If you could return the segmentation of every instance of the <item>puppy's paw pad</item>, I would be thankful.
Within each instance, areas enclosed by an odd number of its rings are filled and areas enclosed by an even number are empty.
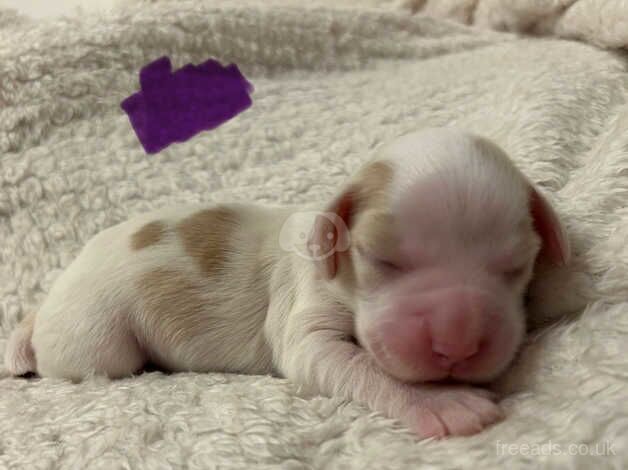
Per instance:
[[[402,419],[420,438],[472,435],[479,432],[489,425],[501,420],[503,416],[501,408],[490,399],[490,395],[481,390],[469,389],[434,391],[428,396],[411,406],[407,413]]]

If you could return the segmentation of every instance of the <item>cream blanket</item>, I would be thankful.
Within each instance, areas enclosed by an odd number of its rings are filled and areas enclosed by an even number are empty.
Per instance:
[[[574,264],[565,272],[546,273],[536,285],[535,311],[546,317],[572,312],[570,319],[531,337],[515,367],[495,386],[505,394],[506,421],[474,437],[417,443],[397,424],[358,405],[331,398],[299,396],[297,386],[277,378],[214,374],[150,374],[113,382],[102,379],[73,384],[58,380],[0,379],[0,468],[206,468],[344,468],[348,469],[457,468],[468,465],[478,468],[622,468],[628,449],[628,75],[625,56],[576,41],[524,38],[413,14],[394,2],[319,2],[302,7],[298,2],[208,1],[127,3],[118,11],[87,14],[71,19],[31,20],[0,9],[0,352],[9,332],[25,312],[36,308],[55,278],[93,234],[138,212],[182,202],[240,200],[279,203],[305,203],[325,198],[364,161],[373,145],[426,125],[455,125],[494,138],[549,195],[566,221],[574,249]],[[150,157],[144,153],[118,103],[137,89],[137,72],[144,64],[168,54],[176,66],[211,58],[237,63],[256,88],[253,107],[225,125]]]
[[[412,11],[436,17],[447,18],[459,22],[497,30],[544,35],[554,35],[559,37],[581,39],[608,48],[628,48],[628,2],[624,0],[402,0],[401,4]]]

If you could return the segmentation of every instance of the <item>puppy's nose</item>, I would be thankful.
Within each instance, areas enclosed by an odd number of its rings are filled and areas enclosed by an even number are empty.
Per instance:
[[[432,341],[432,350],[437,361],[444,367],[449,367],[472,357],[479,351],[479,341],[473,341],[465,343],[445,343]]]
[[[463,293],[457,295],[452,293],[450,298],[446,300],[434,311],[429,314],[428,322],[431,345],[435,360],[445,368],[468,359],[477,354],[485,332],[485,306],[482,299]]]

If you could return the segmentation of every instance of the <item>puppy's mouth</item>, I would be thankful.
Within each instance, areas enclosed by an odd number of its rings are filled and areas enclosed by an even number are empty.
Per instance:
[[[419,356],[413,361],[403,360],[393,351],[387,345],[378,332],[373,332],[363,344],[356,338],[356,343],[360,345],[370,353],[383,371],[399,380],[410,383],[439,382],[472,383],[487,383],[495,378],[502,369],[494,370],[486,364],[492,362],[490,357],[491,353],[491,348],[489,344],[481,348],[479,352],[471,358],[451,365],[444,365],[433,359],[429,353]],[[425,349],[431,349],[431,345],[426,345]]]

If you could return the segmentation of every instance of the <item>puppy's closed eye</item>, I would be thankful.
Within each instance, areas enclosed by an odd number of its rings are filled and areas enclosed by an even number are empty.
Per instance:
[[[520,280],[524,277],[527,272],[527,268],[528,268],[527,264],[525,265],[517,265],[513,267],[507,269],[502,272],[502,276],[507,283],[514,283]]]
[[[387,260],[385,259],[373,258],[371,262],[381,269],[384,269],[388,271],[400,272],[404,269],[398,265],[393,261]]]
[[[362,246],[358,244],[357,249],[359,255],[375,268],[383,270],[390,273],[398,272],[402,272],[404,269],[398,262],[388,257],[382,255],[376,254],[368,250]]]

